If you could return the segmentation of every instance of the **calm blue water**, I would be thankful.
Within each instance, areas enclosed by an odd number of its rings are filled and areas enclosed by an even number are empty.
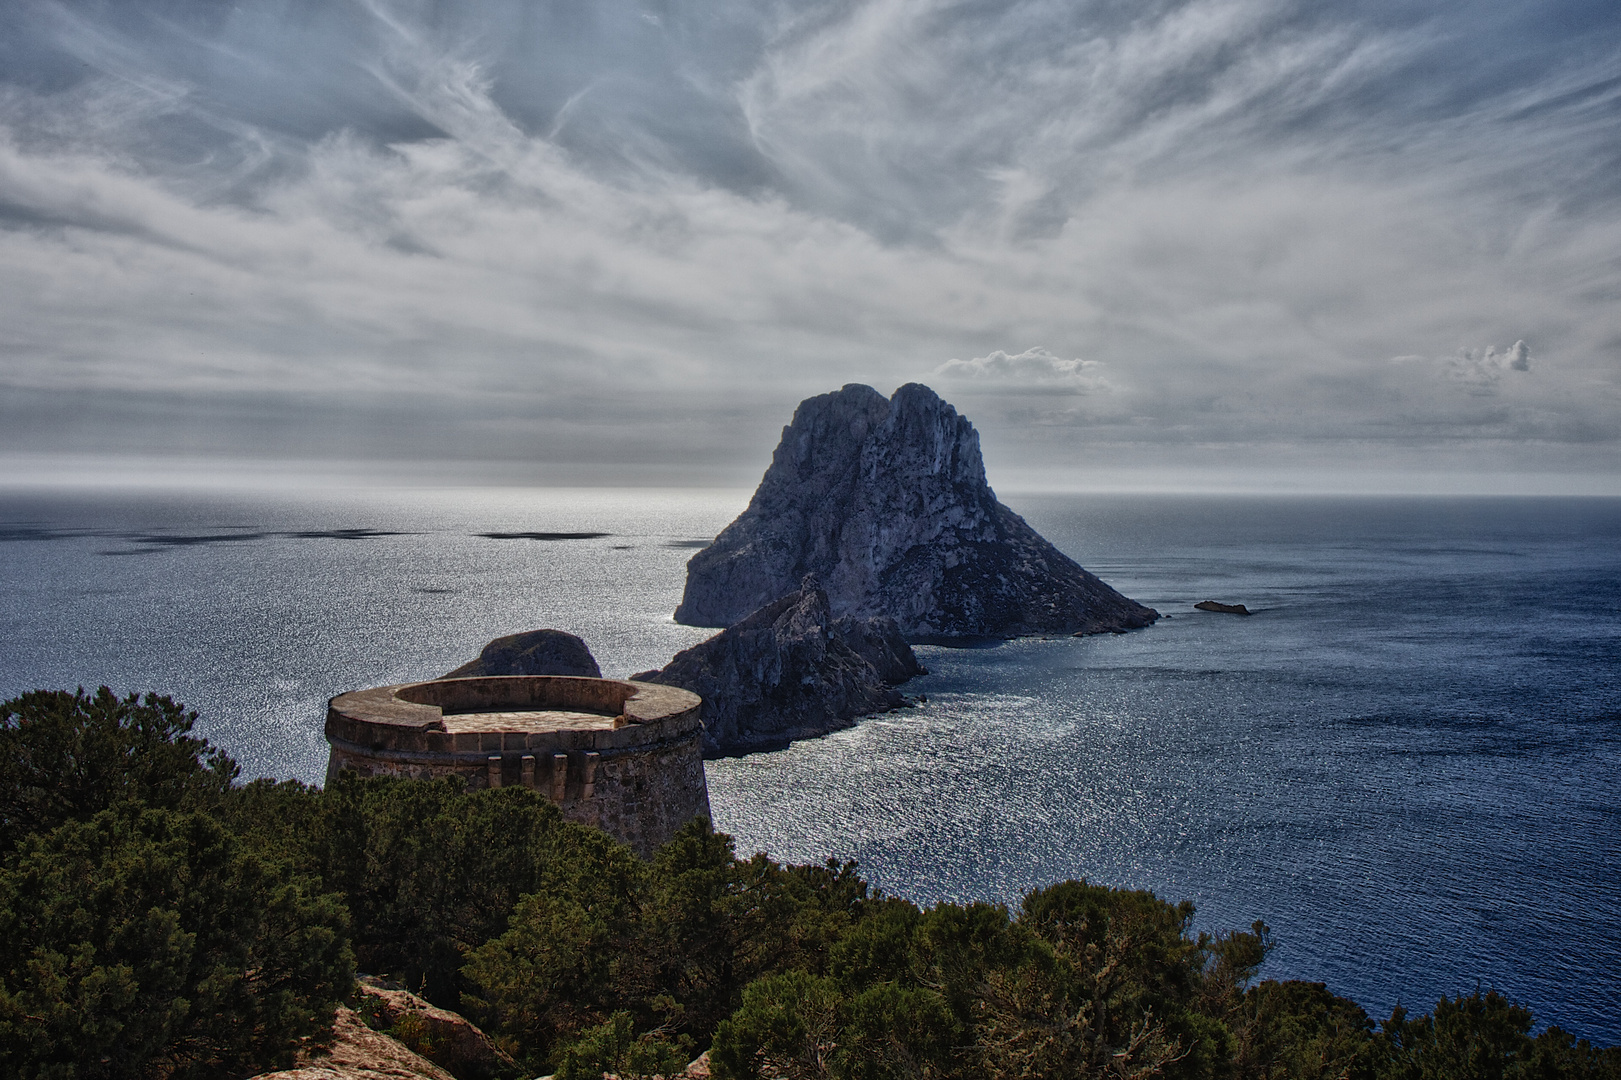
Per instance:
[[[1397,1001],[1427,1009],[1438,995],[1496,986],[1550,1021],[1606,1044],[1621,1041],[1621,500],[1082,497],[1008,499],[1036,528],[1124,592],[1172,616],[1146,632],[1086,639],[1023,640],[980,650],[919,649],[932,674],[909,687],[929,702],[781,752],[709,763],[716,822],[749,850],[792,860],[856,857],[880,888],[918,900],[1013,899],[1028,888],[1069,877],[1143,888],[1199,905],[1198,926],[1220,930],[1266,919],[1279,943],[1265,974],[1319,979],[1381,1016]],[[436,675],[472,656],[489,637],[547,625],[582,634],[611,676],[654,666],[707,633],[671,623],[687,556],[743,508],[747,492],[501,491],[288,496],[0,494],[0,693],[77,684],[166,690],[200,710],[202,728],[256,775],[321,777],[324,699],[345,689]],[[500,540],[480,532],[593,531],[612,535],[576,541]],[[1205,598],[1248,604],[1250,619],[1192,611]]]

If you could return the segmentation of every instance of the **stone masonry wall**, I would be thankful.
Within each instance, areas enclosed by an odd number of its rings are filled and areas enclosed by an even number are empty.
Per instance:
[[[567,820],[601,828],[646,857],[695,816],[710,815],[700,746],[699,698],[681,690],[625,681],[516,675],[383,687],[332,698],[325,730],[331,746],[327,775],[329,783],[345,768],[362,775],[425,779],[460,777],[470,790],[517,785],[537,790],[558,806]],[[594,711],[623,707],[611,724],[545,732],[445,731],[443,716],[494,709],[536,706]]]

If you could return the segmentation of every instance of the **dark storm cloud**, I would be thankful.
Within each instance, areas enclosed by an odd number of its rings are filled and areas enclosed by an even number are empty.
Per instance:
[[[513,2],[22,3],[0,8],[0,375],[7,448],[85,449],[619,461],[730,460],[738,437],[768,442],[797,398],[846,382],[932,381],[982,426],[990,453],[1010,463],[1165,462],[1166,447],[1225,445],[1249,456],[1386,460],[1474,441],[1495,467],[1617,470],[1621,392],[1621,14],[1606,4],[1311,5],[1258,0],[1163,3],[553,3]]]

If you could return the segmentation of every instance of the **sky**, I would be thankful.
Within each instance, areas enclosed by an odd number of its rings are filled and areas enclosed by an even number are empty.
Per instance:
[[[1032,0],[1028,2],[637,0],[113,0],[99,4],[0,0],[0,467],[19,473],[186,460],[213,468],[368,469],[397,476],[528,482],[754,482],[798,400],[848,383],[932,385],[979,427],[993,486],[1621,492],[1621,9],[1610,0],[1292,3],[1285,0]]]

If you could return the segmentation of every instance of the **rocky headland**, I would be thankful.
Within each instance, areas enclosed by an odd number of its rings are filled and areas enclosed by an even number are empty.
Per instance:
[[[631,675],[631,679],[681,687],[701,696],[705,755],[727,755],[784,745],[791,740],[821,735],[850,725],[858,717],[904,706],[908,702],[894,687],[924,672],[894,621],[886,617],[833,616],[828,596],[813,576],[807,576],[788,594],[776,598],[717,635],[676,655],[663,669]]]
[[[674,618],[688,625],[725,627],[795,591],[806,573],[820,578],[833,617],[891,617],[909,642],[1058,633],[1085,634],[1135,629],[1153,623],[1159,614],[1119,594],[1040,537],[1024,520],[999,502],[986,481],[977,433],[968,420],[926,386],[908,383],[887,399],[869,386],[852,384],[800,403],[748,508],[690,562],[684,596]]]

